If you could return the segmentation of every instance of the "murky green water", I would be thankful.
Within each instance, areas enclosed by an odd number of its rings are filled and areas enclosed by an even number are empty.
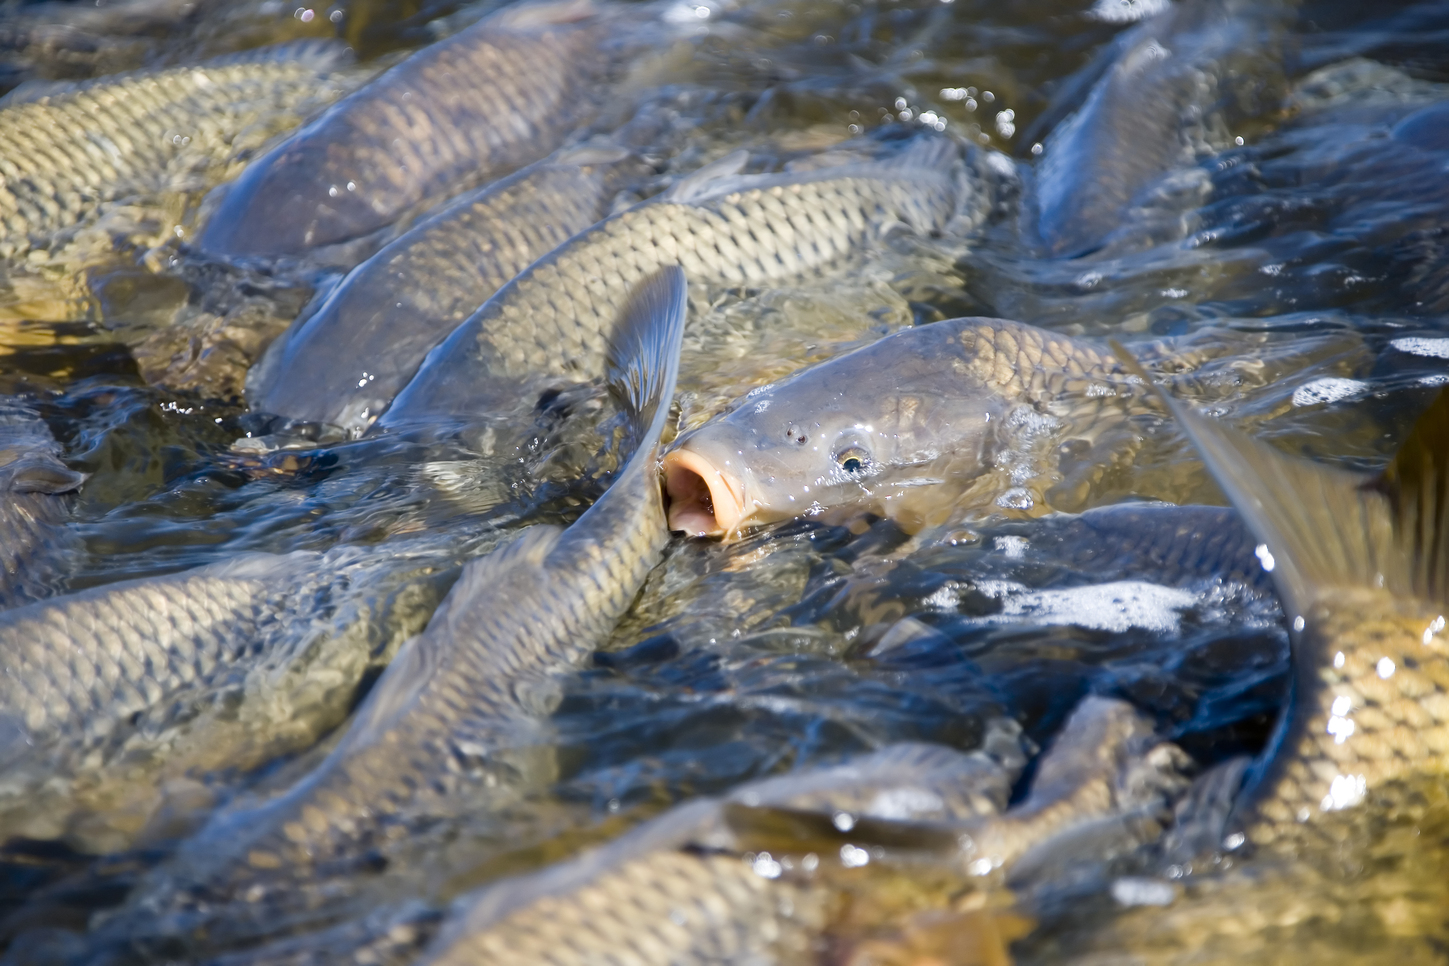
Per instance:
[[[1256,84],[1254,108],[1231,114],[1233,129],[1145,187],[1094,252],[1046,259],[1028,227],[1048,133],[1084,100],[1092,65],[1129,26],[1092,14],[1086,0],[762,2],[670,8],[673,20],[693,24],[638,61],[595,127],[605,131],[631,117],[660,134],[644,150],[660,172],[645,194],[740,146],[758,171],[798,164],[858,134],[935,128],[974,144],[992,189],[976,225],[940,240],[890,236],[845,277],[775,289],[719,291],[697,302],[681,365],[678,430],[692,429],[751,389],[902,328],[964,315],[995,316],[1198,360],[1179,383],[1216,412],[1287,449],[1357,470],[1381,467],[1449,371],[1449,146],[1442,133],[1407,148],[1387,132],[1415,110],[1449,99],[1449,4],[1302,3],[1269,51],[1246,50],[1232,70]],[[908,739],[974,749],[992,717],[1010,715],[1040,748],[1085,694],[1125,697],[1204,768],[1261,751],[1285,699],[1289,641],[1274,594],[1231,516],[1156,505],[1224,503],[1185,441],[1165,425],[1082,503],[1003,515],[990,497],[962,499],[946,526],[914,534],[875,516],[783,522],[728,543],[677,538],[593,666],[570,677],[554,717],[559,781],[536,800],[433,839],[421,834],[392,886],[359,897],[346,915],[395,915],[417,926],[391,955],[409,962],[450,900],[469,888],[567,856],[688,798]],[[504,468],[481,470],[475,442],[381,439],[275,451],[235,444],[268,429],[239,400],[246,366],[339,271],[307,263],[263,270],[219,264],[187,246],[206,215],[205,182],[121,198],[90,219],[0,264],[0,392],[29,401],[86,480],[74,503],[74,526],[85,543],[62,589],[72,591],[226,561],[243,552],[347,551],[416,561],[383,588],[362,620],[380,622],[349,702],[359,701],[404,632],[424,619],[463,562],[526,523],[572,521],[607,485],[619,423],[598,386],[571,390],[542,410],[529,400],[497,418]],[[336,4],[130,2],[0,4],[0,89],[191,63],[280,40],[342,37],[359,59],[335,74],[338,91],[498,6],[360,1]],[[321,757],[341,709],[238,766],[206,760],[165,776],[166,791],[119,822],[80,815],[68,827],[12,841],[0,856],[0,941],[35,949],[111,907],[220,802],[279,789]],[[1015,947],[1024,961],[1057,961],[1073,953],[1073,936],[1120,910],[1102,884],[1042,900],[1040,932]],[[246,929],[206,953],[219,954],[346,922],[337,915]],[[1179,525],[1222,540],[1166,559],[1139,546]],[[1042,512],[1115,506],[1089,527]],[[1439,866],[1426,859],[1403,874],[1431,878]],[[1148,858],[1123,868],[1155,875]],[[209,176],[235,175],[244,156]]]

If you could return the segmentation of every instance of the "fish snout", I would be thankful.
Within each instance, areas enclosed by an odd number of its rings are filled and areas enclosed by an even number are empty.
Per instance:
[[[673,449],[663,457],[668,525],[671,530],[684,532],[692,536],[725,536],[738,527],[746,515],[743,484],[739,479],[704,456],[689,449]]]

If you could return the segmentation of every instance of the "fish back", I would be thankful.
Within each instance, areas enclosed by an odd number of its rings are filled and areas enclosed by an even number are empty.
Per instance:
[[[434,349],[382,422],[388,425],[477,411],[508,399],[520,382],[542,378],[599,379],[603,374],[608,327],[617,319],[632,287],[664,265],[681,265],[693,283],[717,286],[764,285],[836,272],[864,254],[867,242],[901,224],[926,232],[940,230],[951,217],[958,191],[956,145],[907,154],[895,160],[797,175],[739,176],[729,172],[712,184],[691,184],[686,192],[669,193],[602,221],[537,261],[494,295],[477,312]]]
[[[132,192],[161,190],[192,167],[218,167],[231,157],[238,134],[255,125],[274,131],[286,128],[341,93],[336,82],[316,66],[308,53],[295,59],[285,57],[127,74],[0,108],[0,256],[23,251],[47,233],[77,224],[101,204]]]
[[[611,198],[630,177],[644,167],[637,159],[619,152],[620,157],[593,163],[570,163],[569,156],[539,163],[501,181],[464,196],[399,237],[349,275],[314,314],[302,318],[274,344],[248,375],[248,397],[253,409],[297,422],[323,424],[357,436],[385,409],[430,349],[526,265],[604,217]]]
[[[437,198],[459,183],[483,183],[551,152],[598,101],[592,91],[611,63],[603,47],[604,27],[597,18],[574,22],[573,8],[559,3],[560,20],[519,27],[512,24],[513,11],[495,15],[406,60],[345,99],[307,127],[253,163],[227,191],[198,241],[204,249],[230,255],[285,255],[359,238],[386,226],[426,199]]]

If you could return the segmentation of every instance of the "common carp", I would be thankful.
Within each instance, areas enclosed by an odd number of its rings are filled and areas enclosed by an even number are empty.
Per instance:
[[[252,163],[225,191],[198,239],[199,248],[219,254],[239,256],[292,255],[369,236],[420,204],[441,197],[466,177],[473,185],[490,180],[549,154],[599,103],[598,87],[619,59],[609,49],[605,14],[586,3],[561,3],[512,6],[410,57],[331,107],[326,113]]]
[[[402,235],[349,274],[315,313],[304,317],[270,347],[263,359],[248,373],[248,397],[253,410],[355,436],[364,432],[414,373],[427,352],[499,288],[530,263],[606,216],[614,194],[650,169],[637,158],[619,149],[585,147],[568,151],[462,197]]]
[[[742,527],[820,513],[829,507],[860,506],[918,525],[931,514],[926,503],[940,501],[931,491],[947,481],[960,488],[999,463],[1008,475],[1002,491],[1061,468],[1016,459],[1043,444],[1062,445],[1062,456],[1097,475],[1110,468],[1098,460],[1083,460],[1102,434],[1123,431],[1134,417],[1156,417],[1162,410],[1116,360],[1086,343],[1004,319],[963,318],[902,330],[871,345],[798,372],[777,384],[753,389],[734,410],[682,437],[664,457],[671,528],[695,535],[735,535]]]
[[[1003,805],[1020,762],[909,745],[891,747],[838,768],[743,786],[721,803],[702,801],[682,806],[590,855],[518,880],[504,880],[460,901],[424,963],[580,964],[602,962],[657,964],[800,962],[870,933],[870,876],[890,850],[871,843],[874,835],[899,847],[916,822],[935,829],[934,845],[960,878],[939,886],[938,908],[945,910],[948,896],[1016,875],[1039,875],[1061,849],[1074,854],[1084,841],[1121,843],[1150,839],[1183,788],[1181,752],[1153,738],[1150,725],[1122,702],[1086,699],[1040,764],[1030,795],[1008,812]],[[771,810],[783,810],[797,821],[784,829],[812,828],[799,818],[816,813],[815,836],[790,834],[767,820]],[[919,860],[909,867],[923,892],[929,875]],[[994,937],[995,952],[983,962],[1002,962],[1001,938]]]
[[[1056,939],[1090,961],[1121,954],[1143,963],[1316,961],[1327,954],[1344,962],[1437,961],[1449,934],[1443,918],[1449,815],[1443,784],[1449,761],[1449,710],[1443,697],[1449,666],[1443,633],[1449,600],[1449,542],[1445,533],[1449,472],[1449,393],[1440,392],[1383,472],[1367,476],[1294,458],[1173,400],[1169,405],[1213,475],[1259,541],[1258,554],[1278,591],[1291,627],[1293,679],[1290,700],[1267,747],[1250,769],[1217,849],[1232,860],[1232,871],[1194,875],[1173,907],[1074,930]]]
[[[283,555],[255,554],[173,575],[119,582],[0,612],[0,839],[20,834],[35,838],[69,837],[77,847],[107,849],[124,843],[144,825],[158,799],[157,776],[226,769],[247,770],[281,753],[306,747],[344,716],[367,669],[382,665],[401,640],[417,630],[437,599],[430,574],[447,572],[454,555],[435,540],[419,547],[397,546],[387,559],[371,561],[354,549]]]
[[[0,256],[9,256],[45,241],[47,234],[77,224],[106,202],[137,192],[157,192],[199,168],[216,178],[244,145],[236,141],[244,133],[249,144],[261,134],[283,131],[342,93],[347,81],[336,74],[344,58],[341,46],[284,45],[272,55],[237,56],[199,65],[156,71],[139,71],[75,85],[0,107]]]
[[[665,193],[602,221],[531,265],[497,292],[432,352],[377,425],[391,429],[447,417],[487,412],[562,381],[584,382],[602,375],[606,334],[630,286],[661,266],[679,264],[694,283],[718,286],[763,286],[842,269],[861,256],[870,240],[901,224],[923,234],[940,231],[973,193],[956,142],[928,136],[911,142],[894,157],[797,173],[739,175],[747,154],[739,151],[676,183]]]
[[[0,398],[0,609],[51,595],[65,568],[65,558],[79,550],[79,539],[67,528],[73,492],[84,482],[85,476],[66,467],[59,459],[60,449],[44,422],[26,406],[14,400]]]
[[[299,891],[316,888],[316,895],[336,894],[343,883],[360,889],[393,848],[406,846],[410,831],[447,821],[551,780],[550,765],[537,759],[545,720],[562,695],[556,676],[574,670],[625,613],[667,542],[655,449],[669,414],[686,308],[684,273],[674,266],[656,274],[636,291],[610,341],[610,381],[626,411],[636,448],[604,496],[569,527],[536,526],[492,554],[470,562],[422,634],[404,646],[360,709],[350,728],[327,759],[286,793],[261,806],[222,813],[178,855],[154,895],[139,891],[141,908],[169,908],[183,922],[192,909],[225,909],[229,900],[256,907],[262,897],[296,915]],[[216,935],[215,925],[196,931]]]
[[[1233,142],[1230,126],[1278,106],[1282,69],[1276,47],[1294,5],[1283,0],[1261,3],[1238,0],[1207,0],[1170,6],[1131,29],[1116,45],[1117,55],[1079,109],[1059,125],[1045,141],[1036,174],[1034,198],[1026,210],[1034,232],[1051,256],[1078,256],[1094,250],[1119,226],[1138,194],[1171,169]]]

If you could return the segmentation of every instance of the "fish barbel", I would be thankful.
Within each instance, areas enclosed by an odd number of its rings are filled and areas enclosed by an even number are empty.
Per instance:
[[[955,141],[922,137],[892,158],[792,174],[738,175],[747,155],[739,151],[675,184],[662,195],[602,221],[537,261],[506,284],[432,352],[377,425],[389,428],[488,411],[517,399],[521,386],[536,389],[561,380],[584,381],[601,377],[607,333],[632,285],[663,265],[680,264],[694,283],[721,286],[769,284],[843,268],[862,253],[867,243],[892,227],[905,225],[923,234],[939,231],[971,192]]]
[[[427,352],[499,288],[530,263],[604,217],[616,192],[649,169],[637,158],[619,149],[587,148],[570,150],[462,197],[400,236],[349,274],[316,312],[294,324],[248,373],[248,397],[253,410],[358,436],[364,432],[414,373]]]
[[[11,255],[43,242],[46,234],[75,225],[105,203],[130,193],[159,191],[194,168],[213,169],[214,179],[241,146],[232,143],[246,129],[284,130],[341,94],[345,84],[335,74],[344,57],[342,47],[285,43],[270,55],[238,56],[195,66],[120,74],[0,106],[0,255]]]
[[[255,161],[225,191],[197,241],[202,250],[233,256],[281,256],[359,239],[388,226],[408,210],[464,186],[484,182],[536,160],[553,150],[599,103],[598,87],[617,61],[600,11],[584,1],[520,5],[497,12],[446,40],[426,47],[337,103],[323,115]]]

